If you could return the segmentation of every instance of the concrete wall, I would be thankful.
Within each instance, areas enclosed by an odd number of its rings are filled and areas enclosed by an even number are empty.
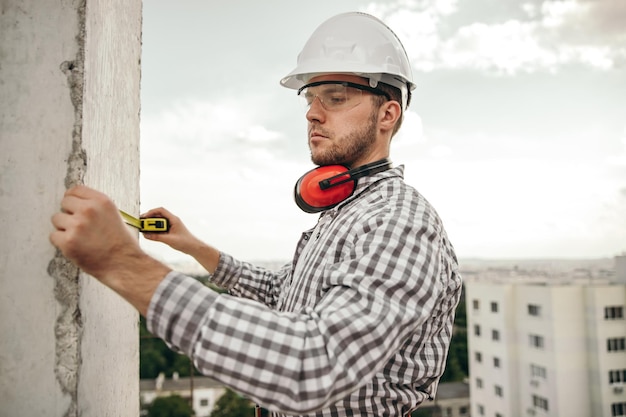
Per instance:
[[[141,24],[141,0],[51,0],[44,2],[33,0],[0,0],[0,411],[0,416],[137,416],[139,411],[138,366],[138,316],[132,308],[96,281],[84,276],[60,256],[49,243],[50,217],[58,208],[65,188],[81,182],[104,191],[128,212],[137,212],[139,193],[139,103]]]

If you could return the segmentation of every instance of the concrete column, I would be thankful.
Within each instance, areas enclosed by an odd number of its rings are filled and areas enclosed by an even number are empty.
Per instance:
[[[139,412],[138,353],[138,317],[134,309],[96,281],[84,275],[57,253],[48,240],[51,219],[67,186],[83,183],[109,194],[121,208],[136,213],[139,206],[139,121],[141,25],[141,0],[1,0],[0,9],[0,416],[137,416]]]

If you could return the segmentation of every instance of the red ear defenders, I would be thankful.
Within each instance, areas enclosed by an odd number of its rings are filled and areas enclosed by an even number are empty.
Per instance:
[[[357,179],[366,176],[387,170],[391,168],[391,163],[388,159],[384,159],[352,169],[342,165],[331,165],[321,166],[311,170],[304,174],[297,182],[295,186],[294,193],[296,204],[304,211],[308,213],[314,213],[330,209],[343,201],[352,195],[356,187]]]

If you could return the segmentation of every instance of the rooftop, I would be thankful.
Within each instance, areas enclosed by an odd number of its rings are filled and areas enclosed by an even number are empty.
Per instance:
[[[466,382],[449,382],[447,383],[440,383],[437,392],[437,399],[439,400],[461,398],[469,398],[470,393],[469,388],[469,384]]]
[[[187,377],[175,377],[171,379],[166,378],[161,380],[159,378],[153,379],[140,379],[140,392],[153,391],[180,391],[189,390],[191,386],[191,378]],[[224,386],[222,384],[210,378],[201,376],[193,376],[193,389],[201,389],[220,388]],[[159,390],[157,388],[161,381],[161,386]]]

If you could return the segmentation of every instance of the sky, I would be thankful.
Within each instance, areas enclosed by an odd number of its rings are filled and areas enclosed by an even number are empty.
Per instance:
[[[313,167],[307,146],[305,112],[294,91],[281,87],[278,81],[295,67],[298,53],[317,26],[335,14],[351,11],[368,12],[388,23],[403,42],[412,64],[416,89],[402,128],[390,146],[393,165],[405,165],[405,180],[426,197],[439,213],[460,258],[508,259],[527,258],[608,258],[626,252],[626,25],[626,0],[407,0],[389,1],[323,0],[311,1],[281,0],[183,1],[147,0],[143,4],[141,144],[141,211],[164,206],[178,216],[197,237],[236,257],[249,261],[290,260],[301,232],[315,225],[318,215],[303,213],[293,201],[293,186],[300,176]],[[145,250],[166,261],[182,261],[186,257],[160,244],[141,239]]]

